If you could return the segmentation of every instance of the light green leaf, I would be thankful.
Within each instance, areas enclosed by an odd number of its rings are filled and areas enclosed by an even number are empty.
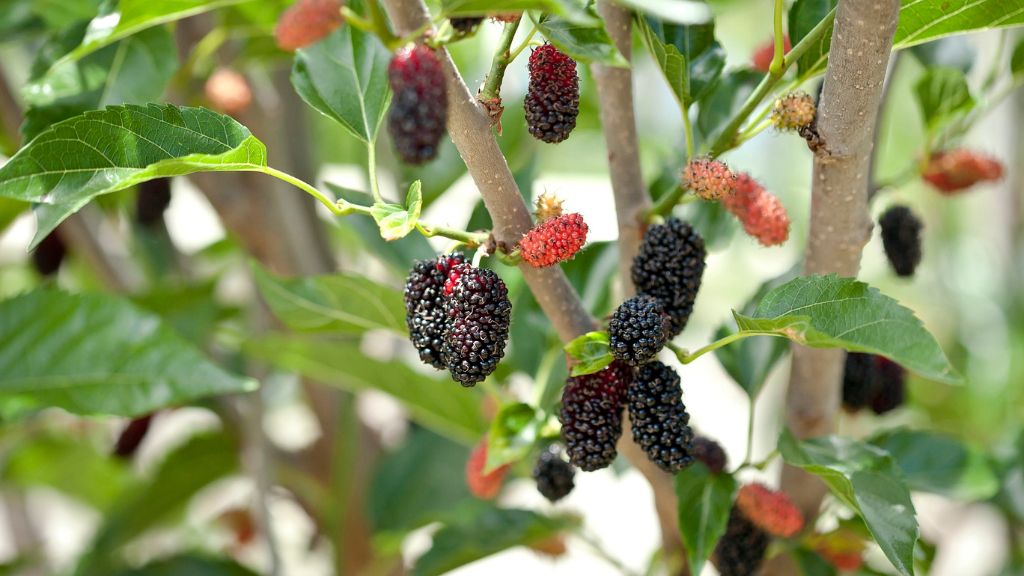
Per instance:
[[[1024,37],[1018,41],[1011,55],[1010,67],[1013,77],[1019,82],[1024,75]]]
[[[639,18],[637,22],[648,49],[657,63],[673,94],[682,107],[688,99],[688,74],[685,57],[681,54],[678,48],[671,44],[665,42],[655,31],[651,25],[649,19]]]
[[[119,0],[116,11],[98,16],[91,21],[81,44],[57,64],[79,59],[117,41],[152,27],[172,22],[230,5],[251,0]]]
[[[576,23],[593,25],[597,20],[576,0],[441,0],[442,11],[445,16],[480,16],[531,10],[535,10],[566,18]]]
[[[708,95],[716,84],[725,64],[724,52],[714,38],[714,22],[688,25],[667,24],[651,17],[637,19],[643,38],[667,81],[671,90],[684,109]]]
[[[712,16],[706,3],[687,0],[615,0],[615,2],[625,7],[640,11],[662,20],[679,24],[697,24],[708,21]]]
[[[928,379],[954,384],[962,382],[936,341],[911,311],[868,285],[851,278],[843,278],[833,275],[799,277],[769,292],[750,316],[733,312],[740,331],[782,335],[797,343],[814,348],[839,348],[882,355]]]
[[[501,509],[482,502],[475,502],[459,511],[455,518],[433,535],[432,548],[418,560],[412,571],[413,576],[439,576],[469,563],[516,546],[536,544],[576,526],[579,522],[566,516],[550,517],[526,510]]]
[[[901,0],[902,5],[894,41],[894,49],[900,49],[950,35],[987,29],[1024,25],[1024,6],[1017,0]]]
[[[702,463],[698,462],[675,476],[675,486],[678,499],[678,515],[681,535],[686,548],[691,574],[700,574],[705,562],[712,554],[718,541],[725,532],[736,488],[736,483],[733,477],[726,473],[714,474]]]
[[[11,223],[30,207],[29,203],[14,200],[6,198],[0,198],[0,234],[2,234]]]
[[[387,110],[391,97],[388,81],[388,66],[392,55],[375,36],[363,32],[351,26],[342,26],[323,40],[297,51],[291,75],[291,82],[302,99],[319,112],[336,121],[351,134],[363,141],[372,144],[376,139],[380,124]]]
[[[915,92],[926,126],[930,132],[935,133],[950,121],[964,115],[973,108],[974,102],[963,71],[953,68],[929,68],[915,85]]]
[[[112,574],[111,576],[250,576],[257,576],[257,573],[228,558],[217,558],[198,555],[180,555],[161,559],[137,568],[126,569]]]
[[[577,376],[596,373],[608,366],[614,359],[610,349],[609,333],[595,331],[580,336],[565,345],[565,350],[572,362],[571,376]]]
[[[159,100],[178,65],[177,50],[173,36],[165,26],[152,28],[102,49],[78,61],[65,63],[51,67],[53,52],[64,54],[63,47],[76,45],[81,38],[81,29],[73,31],[43,47],[33,69],[44,73],[31,79],[22,91],[27,107],[22,133],[27,142],[52,125],[85,112],[117,104],[140,104]]]
[[[351,391],[378,390],[392,396],[408,409],[413,420],[443,435],[461,442],[475,442],[482,436],[488,427],[479,409],[484,396],[479,388],[463,388],[447,377],[440,378],[418,373],[408,366],[398,361],[378,361],[366,355],[360,348],[358,339],[331,339],[292,335],[270,335],[257,340],[246,342],[243,347],[247,353],[283,370],[293,371],[323,383]]]
[[[152,314],[140,310],[125,300],[109,295],[74,295],[51,290],[38,290],[0,303],[0,398],[20,403],[27,408],[58,407],[80,414],[140,415],[163,407],[185,403],[202,397],[255,390],[256,382],[227,373],[209,361]]]
[[[880,448],[843,437],[832,436],[804,441],[797,441],[788,430],[784,430],[779,441],[779,451],[786,462],[821,477],[837,497],[861,517],[886,556],[902,575],[914,575],[913,559],[914,549],[919,534],[915,510],[898,468],[889,454]]]
[[[360,333],[374,329],[386,329],[403,335],[406,331],[404,306],[402,292],[368,279],[364,276],[341,273],[332,275],[301,278],[279,278],[273,276],[254,263],[253,271],[260,293],[275,315],[291,329],[306,332],[329,332]]]
[[[574,59],[584,64],[596,62],[619,67],[629,67],[628,63],[619,51],[599,20],[592,24],[580,24],[558,16],[541,19],[537,24],[540,31],[551,43]]]
[[[243,126],[227,116],[204,109],[152,104],[144,107],[133,105],[107,107],[104,111],[90,111],[52,126],[23,148],[0,169],[0,197],[42,203],[37,212],[39,223],[33,247],[62,221],[97,196],[117,191],[151,179],[204,171],[262,171],[266,166],[266,147]]]
[[[487,458],[484,473],[489,473],[495,469],[505,465],[520,461],[530,452],[536,440],[538,429],[541,423],[538,419],[540,415],[532,406],[524,403],[514,403],[503,406],[493,420],[487,437],[488,441]]]
[[[968,501],[985,500],[995,495],[999,488],[999,480],[984,453],[976,447],[966,445],[952,438],[931,432],[899,429],[880,433],[871,439],[871,443],[887,451],[893,458],[902,471],[910,490],[929,492]]]
[[[792,45],[796,45],[816,27],[837,6],[838,0],[796,0],[788,12],[788,29]],[[833,31],[833,27],[830,23],[820,38],[796,63],[800,77],[805,78],[812,76],[825,70]]]
[[[381,237],[388,241],[394,241],[405,237],[416,228],[422,208],[422,200],[421,183],[418,179],[411,185],[406,198],[406,208],[396,204],[377,203],[372,206],[370,210],[372,216],[377,223],[380,231]]]

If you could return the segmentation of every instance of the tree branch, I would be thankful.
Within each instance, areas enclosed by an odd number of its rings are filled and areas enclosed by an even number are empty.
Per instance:
[[[612,67],[595,63],[592,68],[599,98],[601,120],[608,152],[608,159],[618,221],[619,273],[624,295],[628,297],[636,293],[631,278],[632,261],[639,249],[645,229],[644,218],[652,203],[642,177],[636,127],[631,69]],[[679,534],[677,504],[672,476],[662,471],[649,460],[632,438],[627,414],[624,418],[624,433],[618,444],[619,450],[650,482],[661,529],[663,546],[667,561],[673,564],[684,554]],[[598,10],[610,35],[625,58],[631,61],[632,27],[631,12],[607,0],[598,0]]]
[[[438,49],[438,55],[445,67],[449,102],[448,132],[465,163],[481,195],[494,224],[493,235],[497,241],[512,246],[533,226],[530,211],[523,200],[513,176],[492,132],[489,118],[463,80],[446,50]],[[594,329],[595,325],[563,271],[558,267],[534,268],[524,263],[519,266],[526,282],[544,312],[551,321],[561,340],[565,342]],[[405,35],[428,26],[430,22],[429,12],[422,0],[384,0],[384,5],[399,35]]]

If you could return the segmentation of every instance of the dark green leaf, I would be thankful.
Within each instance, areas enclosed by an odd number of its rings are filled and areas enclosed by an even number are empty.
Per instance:
[[[702,101],[697,118],[696,124],[704,141],[710,142],[714,140],[728,121],[741,107],[761,79],[763,75],[751,70],[742,69],[729,72],[722,76],[708,96]]]
[[[985,455],[977,448],[968,446],[952,438],[931,432],[900,429],[881,433],[870,439],[872,443],[887,451],[894,459],[902,471],[910,490],[930,492],[953,498],[971,501],[987,499],[995,495],[999,488],[999,481]]]
[[[725,532],[737,482],[728,473],[714,474],[702,463],[698,462],[675,476],[676,493],[678,497],[678,515],[681,535],[686,548],[691,574],[700,574],[704,564],[714,550],[718,541]]]
[[[817,554],[808,550],[801,548],[797,548],[792,551],[792,555],[799,569],[802,576],[836,576],[837,570],[830,563]]]
[[[724,50],[716,41],[710,48],[691,61],[689,73],[690,90],[690,98],[695,102],[701,102],[707,97],[717,84],[724,68],[726,57]]]
[[[321,339],[303,336],[270,335],[257,340],[246,342],[243,348],[246,352],[281,369],[293,371],[318,381],[350,391],[378,390],[392,396],[408,409],[413,419],[439,433],[459,441],[472,442],[478,440],[488,428],[480,409],[484,396],[479,388],[463,388],[446,376],[434,377],[418,373],[408,366],[398,361],[378,361],[367,356],[360,348],[358,340]]]
[[[227,558],[216,558],[197,555],[181,555],[159,560],[138,568],[127,569],[113,573],[112,576],[257,576],[257,573]]]
[[[256,382],[228,374],[206,359],[155,316],[140,310],[125,300],[109,295],[75,295],[49,290],[38,290],[0,303],[0,396],[32,408],[55,406],[80,414],[140,415],[167,406],[185,403],[201,397],[255,390]]]
[[[291,279],[274,277],[255,264],[253,270],[261,294],[276,316],[292,329],[307,332],[341,332],[360,333],[373,329],[385,329],[405,334],[405,311],[401,291],[368,280],[365,276],[341,273],[332,275]]]
[[[484,473],[488,473],[499,467],[522,460],[531,450],[536,440],[540,423],[538,419],[539,413],[530,405],[523,403],[515,403],[503,406],[493,420],[488,437],[487,459]]]
[[[96,16],[101,4],[101,0],[31,0],[33,11],[46,22],[47,27],[53,30],[61,30],[81,21],[88,20]]]
[[[432,548],[418,560],[412,571],[413,576],[438,576],[477,560],[516,546],[535,544],[573,527],[577,522],[567,517],[549,517],[531,511],[514,509],[499,509],[485,503],[478,502],[462,510],[458,516],[434,534]]]
[[[1024,77],[1024,37],[1018,41],[1012,53],[1010,67],[1012,75],[1019,81],[1021,77]]]
[[[894,41],[894,49],[900,49],[941,37],[967,32],[994,28],[1015,26],[1024,24],[1024,9],[1017,0],[901,0],[902,6]]]
[[[608,366],[614,359],[610,350],[610,345],[608,333],[595,331],[583,335],[573,340],[565,346],[565,350],[570,357],[572,364],[571,376],[577,376],[596,373]]]
[[[795,46],[836,7],[838,0],[796,0],[790,9],[788,15],[788,29],[792,45]],[[807,77],[824,70],[826,65],[832,36],[831,24],[820,38],[797,62],[797,68],[801,77]]]
[[[927,378],[946,383],[958,384],[963,380],[954,370],[933,336],[924,328],[913,312],[866,284],[853,279],[829,275],[797,278],[769,292],[750,316],[733,312],[740,330],[778,334],[802,345],[817,348],[839,348],[882,355]]]
[[[543,18],[538,23],[538,27],[542,34],[554,45],[577,61],[585,64],[596,61],[613,66],[628,67],[629,64],[618,50],[599,20],[592,24],[583,24],[575,23],[567,19],[558,17]]]
[[[950,121],[970,111],[974,105],[974,100],[970,93],[964,73],[960,70],[952,68],[929,68],[915,85],[915,93],[927,128],[934,133]]]
[[[6,198],[0,198],[0,234],[2,234],[11,223],[30,207],[29,203],[14,200]]]
[[[206,171],[261,171],[266,165],[266,149],[244,126],[229,117],[205,109],[161,105],[137,106],[110,106],[102,111],[90,111],[52,126],[23,148],[0,169],[0,197],[43,203],[37,210],[39,223],[33,247],[62,221],[97,196],[121,190],[150,179]]]
[[[216,300],[216,282],[210,281],[201,283],[186,285],[160,284],[154,286],[146,293],[133,297],[133,301],[139,306],[160,316],[176,332],[188,341],[196,343],[206,342],[217,321],[231,317],[237,310],[220,306]]]
[[[915,510],[898,468],[890,455],[880,448],[850,439],[834,436],[802,441],[797,440],[785,429],[779,441],[779,451],[786,462],[821,477],[837,497],[861,517],[886,556],[901,574],[914,575],[913,559],[915,543],[918,537],[918,527]]]
[[[649,17],[637,19],[643,38],[663,73],[673,93],[684,108],[708,95],[715,85],[724,67],[725,54],[714,38],[714,22],[686,25],[668,24]]]
[[[298,94],[313,108],[342,125],[351,135],[371,144],[375,142],[379,126],[386,112],[391,95],[388,83],[388,65],[392,55],[375,36],[363,32],[351,26],[342,26],[322,41],[297,51],[290,79]]]
[[[596,19],[575,0],[441,0],[442,12],[446,15],[464,16],[469,15],[481,16],[485,15],[534,10],[557,15],[577,23],[594,25]]]

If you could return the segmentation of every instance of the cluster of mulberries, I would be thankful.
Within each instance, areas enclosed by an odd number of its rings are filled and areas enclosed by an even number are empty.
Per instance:
[[[530,77],[528,90],[524,104],[526,120],[530,134],[540,140],[550,143],[558,143],[564,141],[575,127],[578,114],[580,93],[576,62],[570,57],[548,43],[533,50],[530,56],[528,66]]]
[[[667,472],[674,474],[693,463],[692,446],[693,434],[689,424],[689,416],[681,398],[680,378],[672,368],[654,360],[641,366],[627,391],[627,401],[633,437],[651,461]]]
[[[582,248],[586,241],[588,230],[588,226],[581,215],[576,213],[560,215],[543,221],[526,233],[520,241],[519,245],[523,261],[534,267],[545,267],[569,260]]]
[[[681,179],[682,186],[704,200],[718,200],[731,194],[736,180],[735,174],[721,161],[709,158],[697,158],[688,162],[683,171]]]
[[[552,446],[541,452],[534,467],[532,475],[536,483],[538,491],[550,502],[555,502],[567,496],[575,486],[574,482],[575,470],[571,464],[563,459],[560,449],[556,446]]]
[[[404,295],[410,337],[423,362],[439,369],[448,369],[453,379],[468,387],[483,380],[494,371],[503,354],[508,335],[511,312],[511,305],[505,284],[493,271],[476,268],[465,262],[462,255],[454,254],[417,262],[407,279]]]
[[[899,276],[908,277],[913,275],[922,258],[922,249],[921,232],[923,228],[923,222],[906,206],[898,205],[888,209],[879,219],[884,250],[893,269]]]
[[[627,365],[613,361],[608,367],[594,374],[569,377],[563,390],[559,415],[562,436],[570,462],[581,470],[592,471],[610,466],[617,455],[616,445],[622,433],[622,415],[626,391],[633,379],[633,372]]]
[[[700,287],[705,266],[706,250],[703,239],[688,223],[670,217],[664,224],[652,226],[647,230],[640,248],[632,264],[631,278],[639,294],[652,296],[660,301],[670,318],[669,337],[675,337],[685,328],[692,311]]]
[[[500,466],[489,472],[485,473],[488,452],[487,447],[487,440],[485,436],[472,451],[466,464],[465,471],[466,482],[471,493],[478,498],[485,500],[495,499],[500,490],[510,465]]]
[[[714,474],[719,474],[726,468],[728,461],[727,455],[722,446],[712,439],[707,437],[698,435],[693,438],[691,453],[695,460],[701,462]]]
[[[780,130],[789,130],[793,131],[808,127],[814,122],[816,114],[816,107],[813,97],[808,94],[800,92],[788,93],[775,101],[770,119],[774,127]]]
[[[314,43],[324,38],[340,26],[343,22],[341,11],[343,4],[342,0],[298,0],[281,14],[275,28],[275,37],[278,45],[282,50],[292,51]]]
[[[389,66],[389,81],[394,94],[388,116],[388,130],[398,154],[405,163],[415,165],[422,164],[436,157],[441,139],[445,133],[448,114],[448,99],[442,63],[435,52],[427,46],[416,45],[401,49],[394,56]]]
[[[842,394],[844,406],[850,413],[868,407],[879,416],[901,406],[905,400],[905,370],[898,364],[882,356],[848,351],[845,363]]]
[[[785,493],[773,490],[761,484],[755,484],[743,485],[738,493],[735,505],[742,512],[744,516],[764,531],[772,535],[788,538],[797,534],[804,527],[804,519],[801,512]]]
[[[162,221],[164,214],[171,202],[171,178],[160,178],[139,183],[136,199],[135,221],[145,227],[151,227]]]
[[[952,194],[969,188],[980,182],[1001,180],[1004,172],[1002,163],[998,160],[967,149],[956,149],[933,153],[922,175],[923,179],[944,194]]]
[[[730,513],[725,533],[719,541],[712,558],[716,568],[721,576],[752,576],[757,573],[764,559],[771,536],[746,517],[738,507],[734,505]]]
[[[666,313],[660,300],[651,296],[641,294],[626,300],[612,314],[608,327],[611,351],[615,358],[632,366],[638,366],[652,360],[666,344],[671,328],[671,319]]]
[[[775,47],[774,42],[774,38],[771,38],[757,48],[752,56],[752,68],[756,71],[768,73],[772,60],[773,60]],[[784,54],[789,52],[792,47],[790,39],[787,34],[784,38]]]
[[[728,210],[742,223],[747,234],[756,239],[764,246],[782,245],[789,237],[790,220],[785,208],[777,197],[771,194],[759,183],[748,174],[744,173],[737,176],[733,194],[723,197],[722,204]]]

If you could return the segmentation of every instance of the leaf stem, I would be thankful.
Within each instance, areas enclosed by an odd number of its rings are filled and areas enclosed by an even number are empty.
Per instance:
[[[689,108],[684,105],[682,111],[682,116],[684,128],[687,159],[688,161],[693,159],[695,154],[695,150],[692,124],[689,113]]]
[[[730,121],[711,147],[711,156],[718,156],[734,147],[737,133],[745,121],[754,111],[764,98],[768,96],[790,66],[809,50],[813,44],[817,43],[828,30],[832,24],[836,10],[834,9],[810,31],[789,53],[784,55],[781,66],[775,71],[770,69],[736,114]]]
[[[752,336],[772,336],[785,338],[786,336],[777,332],[759,331],[740,331],[724,337],[691,353],[687,350],[669,342],[666,346],[675,353],[677,358],[681,363],[686,364],[691,363],[701,356],[725,346]]]
[[[343,200],[334,202],[323,193],[313,186],[298,178],[269,166],[263,166],[260,171],[265,174],[272,176],[288,183],[308,193],[325,206],[335,215],[341,215],[353,212],[358,212],[358,210],[345,210],[349,207],[353,207],[358,206]],[[366,207],[366,213],[369,214],[369,209]]]
[[[341,13],[345,23],[354,27],[366,33],[375,34],[377,30],[375,24],[370,20],[362,17],[347,6],[343,6],[341,9]]]
[[[427,223],[419,222],[416,226],[423,236],[428,238],[438,236],[449,238],[463,243],[471,247],[476,247],[485,243],[489,237],[489,233],[483,232],[470,232],[439,225],[434,225]]]
[[[769,67],[770,72],[774,75],[779,76],[785,71],[784,67],[785,63],[783,24],[784,5],[783,0],[775,0],[774,7],[774,55]]]
[[[372,139],[367,144],[367,153],[368,177],[373,199],[375,203],[382,203],[383,201],[379,187],[377,172],[376,153],[376,141]]]
[[[505,24],[502,34],[492,60],[491,68],[479,93],[478,98],[483,101],[500,99],[500,90],[507,67],[514,59],[515,55],[511,53],[510,49],[521,21],[521,17],[513,21]]]
[[[751,461],[753,452],[754,427],[755,421],[755,411],[756,405],[754,396],[749,396],[749,411],[747,423],[747,439],[746,450],[743,463],[743,467],[749,465]]]

